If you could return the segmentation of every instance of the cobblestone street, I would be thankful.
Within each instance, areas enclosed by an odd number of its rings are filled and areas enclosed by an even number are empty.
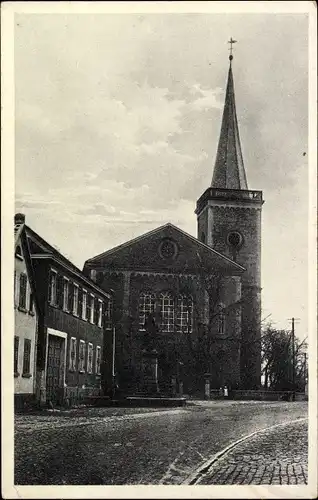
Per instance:
[[[268,402],[196,401],[183,408],[81,408],[38,415],[15,415],[15,485],[117,485],[146,484],[181,485],[207,461],[239,439],[268,427],[293,421],[307,416],[307,403]],[[267,456],[278,456],[284,476],[284,464],[294,463],[298,484],[307,473],[304,467],[302,476],[299,467],[307,464],[306,423],[299,425],[277,428],[267,444],[262,440],[265,436],[259,435],[244,443],[231,452],[239,455],[226,455],[238,464],[234,471],[233,464],[225,462],[226,456],[219,463],[226,478],[222,479],[215,469],[211,470],[210,482],[199,484],[238,484],[247,475],[254,485],[268,478],[276,477],[276,472],[271,474],[272,466]],[[284,456],[295,457],[294,462],[284,462]],[[285,448],[280,449],[281,435]],[[261,475],[263,460],[266,467]],[[247,470],[249,460],[252,466]],[[275,471],[280,467],[275,463]],[[292,478],[289,466],[288,475]]]
[[[308,445],[306,420],[278,426],[268,431],[263,431],[238,444],[213,463],[207,472],[198,479],[194,484],[207,485],[230,485],[237,484],[246,485],[250,484],[291,485],[307,484],[308,478],[308,470],[307,449]]]

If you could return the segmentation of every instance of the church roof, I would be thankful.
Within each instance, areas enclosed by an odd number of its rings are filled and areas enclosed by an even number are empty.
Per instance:
[[[221,130],[212,180],[211,187],[215,188],[247,190],[248,188],[241,147],[236,111],[232,65],[233,56],[230,56],[230,65],[229,69],[225,101],[222,120]]]
[[[168,223],[128,241],[87,260],[84,265],[84,269],[102,266],[111,262],[130,266],[134,260],[129,252],[126,256],[126,251],[130,252],[134,249],[137,255],[135,263],[137,267],[142,262],[150,256],[152,252],[152,248],[146,245],[143,250],[140,245],[151,241],[156,244],[157,238],[173,237],[186,252],[185,261],[181,264],[187,267],[190,263],[186,260],[191,260],[193,265],[195,260],[200,267],[213,264],[228,274],[240,274],[245,271],[245,268],[219,252],[215,250],[179,228],[170,223]],[[157,256],[154,261],[158,261]]]

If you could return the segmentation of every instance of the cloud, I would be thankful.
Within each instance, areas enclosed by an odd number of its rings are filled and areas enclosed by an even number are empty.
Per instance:
[[[84,260],[169,220],[192,234],[196,234],[195,201],[210,184],[220,130],[228,66],[227,37],[234,33],[237,40],[233,68],[240,133],[249,187],[264,190],[263,256],[265,305],[279,316],[289,317],[279,293],[284,297],[306,274],[306,235],[303,229],[307,224],[307,166],[301,153],[307,150],[307,93],[308,61],[307,18],[302,15],[237,14],[115,15],[73,15],[18,15],[16,19],[20,26],[15,35],[15,144],[17,204],[40,234],[66,251],[80,265]],[[271,260],[285,258],[278,287],[271,268]],[[293,310],[297,312],[298,302],[293,297]],[[293,57],[286,57],[286,45]],[[301,263],[298,269],[293,265],[297,259]],[[273,240],[276,254],[272,256]]]

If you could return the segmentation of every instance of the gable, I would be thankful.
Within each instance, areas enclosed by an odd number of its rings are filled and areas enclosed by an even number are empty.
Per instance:
[[[176,227],[171,224],[167,224],[152,231],[112,249],[94,258],[87,260],[83,269],[88,269],[92,268],[102,270],[106,268],[110,270],[124,270],[147,271],[171,273],[197,274],[202,273],[220,273],[229,275],[242,274],[244,268],[199,241],[195,238]]]
[[[34,271],[29,249],[28,240],[26,236],[25,230],[25,226],[23,224],[16,233],[15,230],[15,270],[19,272],[26,272],[27,277],[33,296],[34,304],[36,312],[39,313],[39,304],[38,297],[36,291],[36,285]]]

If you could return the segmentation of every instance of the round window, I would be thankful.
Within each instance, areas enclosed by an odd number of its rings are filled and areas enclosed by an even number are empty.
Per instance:
[[[227,241],[229,245],[236,248],[242,245],[243,241],[243,237],[242,236],[239,232],[235,231],[231,232],[230,232],[227,237]]]
[[[164,239],[160,244],[159,249],[159,253],[162,258],[166,259],[175,258],[178,250],[175,242],[169,239]]]

